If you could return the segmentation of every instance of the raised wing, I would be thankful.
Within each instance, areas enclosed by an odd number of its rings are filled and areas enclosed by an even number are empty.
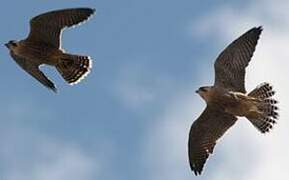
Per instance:
[[[189,136],[188,150],[190,166],[195,175],[200,175],[203,169],[205,163],[210,154],[212,154],[215,145],[217,140],[236,122],[237,118],[234,116],[219,110],[213,107],[207,106],[199,118],[192,124]]]
[[[73,8],[75,9],[70,9],[58,10],[45,13],[37,16],[30,20],[30,33],[26,40],[28,41],[44,43],[51,46],[56,48],[60,48],[61,40],[61,33],[64,28],[73,26],[78,24],[88,19],[95,11],[94,9],[86,8]]]
[[[39,66],[35,64],[27,63],[27,61],[23,58],[16,55],[12,53],[11,54],[11,55],[17,64],[28,73],[36,79],[42,84],[46,87],[54,91],[55,92],[57,92],[57,90],[55,86],[52,81],[49,80],[44,74],[44,73],[39,70]]]
[[[215,86],[220,86],[231,90],[246,93],[245,86],[245,69],[248,65],[255,50],[256,45],[260,35],[262,31],[262,27],[255,27],[245,33],[229,45],[219,56],[215,62],[214,67],[215,65]]]

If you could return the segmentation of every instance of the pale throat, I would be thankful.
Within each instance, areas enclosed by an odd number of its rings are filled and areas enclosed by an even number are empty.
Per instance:
[[[199,94],[206,102],[210,102],[212,94],[212,92],[208,91],[207,92],[203,92]]]
[[[10,47],[10,49],[13,53],[17,55],[20,54],[20,50],[19,46],[21,45],[17,44],[17,46],[14,46]]]

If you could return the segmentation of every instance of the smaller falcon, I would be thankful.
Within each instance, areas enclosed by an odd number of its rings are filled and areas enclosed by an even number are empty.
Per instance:
[[[62,31],[66,28],[72,27],[85,21],[94,14],[95,10],[90,8],[74,8],[70,9],[66,9],[53,11],[42,14],[35,17],[30,20],[30,33],[26,39],[18,41],[13,40],[4,45],[10,50],[10,54],[19,66],[45,86],[50,89],[56,92],[57,90],[53,82],[47,78],[43,72],[39,68],[40,65],[44,64],[56,67],[57,71],[59,72],[66,82],[72,85],[77,83],[85,77],[90,71],[92,64],[90,57],[82,55],[75,55],[66,53],[61,47],[61,37]]]
[[[201,175],[205,163],[210,154],[212,154],[217,140],[222,137],[229,128],[234,125],[237,120],[237,116],[241,117],[245,117],[262,133],[266,133],[270,131],[278,118],[276,100],[271,97],[275,94],[271,85],[267,83],[263,83],[255,88],[252,92],[246,93],[245,86],[245,69],[248,65],[254,52],[260,35],[262,31],[262,27],[254,27],[232,42],[218,57],[214,64],[215,72],[215,81],[213,86],[200,87],[196,92],[204,99],[207,105],[205,109],[197,120],[192,125],[190,130],[188,146],[188,151],[190,166],[195,175]]]

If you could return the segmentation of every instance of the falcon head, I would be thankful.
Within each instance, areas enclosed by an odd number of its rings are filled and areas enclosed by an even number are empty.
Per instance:
[[[12,49],[18,46],[18,42],[14,40],[12,40],[5,44],[6,47],[11,50]]]
[[[210,94],[210,92],[212,88],[212,86],[203,86],[205,87],[200,87],[197,91],[196,89],[196,93],[197,93],[207,102],[208,102]]]

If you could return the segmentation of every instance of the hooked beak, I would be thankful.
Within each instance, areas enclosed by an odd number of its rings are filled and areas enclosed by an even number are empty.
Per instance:
[[[3,44],[8,48],[9,48],[9,44],[7,43]]]
[[[194,91],[197,93],[199,93],[199,90]]]

